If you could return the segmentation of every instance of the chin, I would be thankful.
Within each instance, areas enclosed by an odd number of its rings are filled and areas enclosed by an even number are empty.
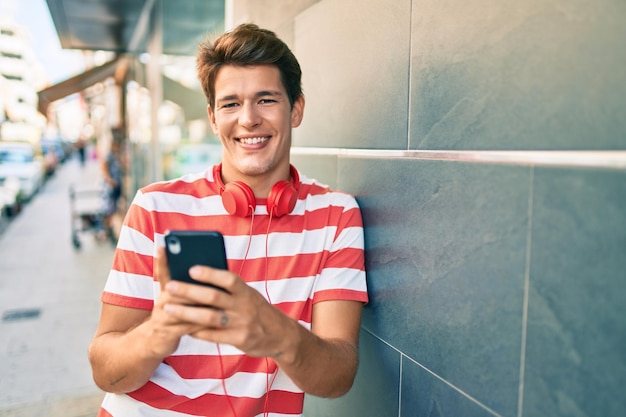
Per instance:
[[[270,163],[261,164],[257,163],[253,163],[249,164],[237,164],[238,169],[244,174],[250,176],[255,176],[264,174],[270,171],[271,167]]]

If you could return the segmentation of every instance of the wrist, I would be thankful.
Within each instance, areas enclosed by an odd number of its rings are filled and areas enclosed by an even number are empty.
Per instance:
[[[173,348],[171,347],[172,343],[165,343],[164,333],[154,326],[151,320],[147,320],[135,328],[137,339],[133,342],[138,352],[136,352],[141,361],[161,361],[172,353],[178,347],[178,341]]]
[[[288,329],[287,334],[280,338],[280,342],[273,353],[269,356],[273,359],[284,366],[293,367],[298,367],[302,361],[303,350],[307,343],[314,343],[314,341],[308,339],[314,337],[310,332],[295,321],[290,319],[290,324],[284,327]]]

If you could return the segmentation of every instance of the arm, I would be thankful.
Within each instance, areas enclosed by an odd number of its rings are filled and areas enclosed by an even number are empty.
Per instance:
[[[351,388],[358,366],[358,341],[362,306],[362,302],[350,301],[328,301],[315,304],[313,308],[313,325],[311,333],[298,324],[293,322],[298,326],[285,335],[284,339],[285,344],[279,356],[274,358],[277,363],[302,390],[310,394],[322,397],[338,397],[346,393]]]
[[[150,315],[149,311],[116,306],[103,303],[99,326],[95,336],[90,345],[88,354],[92,369],[94,380],[98,387],[107,392],[121,393],[130,392],[139,388],[147,382],[161,360],[158,356],[151,355],[148,348],[145,323]]]
[[[101,160],[100,165],[101,174],[106,182],[110,184],[111,180],[109,173],[109,162],[108,155],[107,157]]]
[[[93,377],[98,387],[107,392],[124,393],[135,391],[147,382],[164,358],[176,350],[182,335],[198,330],[198,325],[177,321],[163,310],[164,304],[181,302],[162,290],[152,311],[117,306],[103,303],[99,326],[89,348],[88,356],[92,367]],[[165,283],[169,278],[169,272],[166,270],[157,274]]]

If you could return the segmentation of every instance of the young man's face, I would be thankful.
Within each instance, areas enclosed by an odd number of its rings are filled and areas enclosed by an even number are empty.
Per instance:
[[[291,129],[301,123],[304,104],[304,100],[301,96],[291,108],[286,90],[281,81],[279,69],[273,65],[243,66],[226,65],[219,70],[215,82],[215,101],[214,110],[209,107],[208,111],[213,131],[220,139],[224,148],[222,164],[225,180],[245,180],[254,177],[264,176],[269,180],[289,173],[289,154],[291,143]]]

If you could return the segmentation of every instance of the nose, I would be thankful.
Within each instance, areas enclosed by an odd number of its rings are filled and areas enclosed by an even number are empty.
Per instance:
[[[251,103],[244,103],[241,108],[239,119],[239,124],[249,129],[261,124],[262,119],[257,108]]]

